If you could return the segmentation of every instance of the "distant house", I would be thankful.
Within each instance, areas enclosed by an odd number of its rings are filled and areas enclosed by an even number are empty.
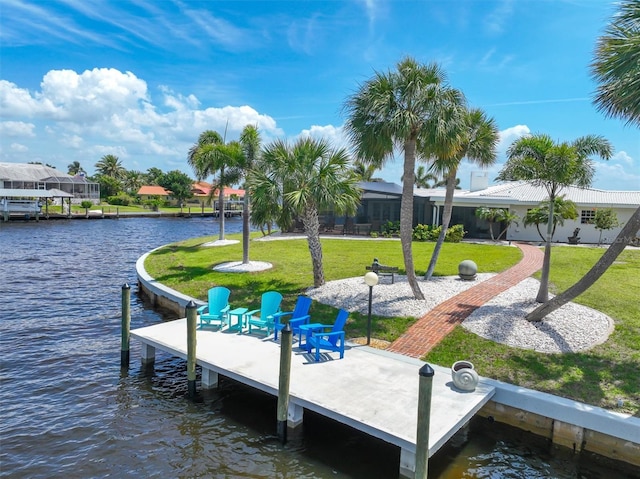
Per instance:
[[[488,180],[485,174],[474,174],[472,178],[470,190],[455,190],[454,197],[451,224],[463,224],[468,238],[490,238],[488,222],[476,217],[475,212],[478,207],[501,208],[508,209],[522,219],[529,209],[538,207],[540,203],[548,198],[545,187],[536,187],[524,182],[510,182],[492,186],[487,186]],[[609,191],[585,188],[569,187],[562,190],[560,194],[577,204],[579,219],[565,221],[564,226],[557,226],[553,241],[566,243],[576,228],[580,228],[579,235],[581,243],[597,243],[600,233],[591,222],[597,209],[611,207],[616,214],[621,226],[602,232],[602,243],[611,243],[620,231],[622,227],[640,205],[640,191]],[[383,224],[387,221],[399,221],[402,186],[392,183],[370,182],[359,185],[363,188],[362,204],[359,209],[357,221],[361,223]],[[441,225],[446,190],[444,188],[430,189],[415,188],[414,193],[414,226],[418,224]],[[539,242],[541,239],[535,226],[524,227],[521,220],[518,225],[512,224],[507,231],[506,239]]]
[[[22,198],[51,198],[54,204],[61,204],[65,197],[71,204],[79,204],[85,200],[90,200],[97,204],[100,200],[100,187],[98,183],[88,181],[84,175],[69,175],[51,167],[40,164],[20,163],[10,163],[0,162],[0,194],[5,197]]]
[[[193,193],[193,197],[187,200],[186,205],[212,206],[217,211],[218,189],[213,190],[214,200],[212,205],[210,200],[213,188],[211,184],[202,181],[193,183],[191,191]],[[171,203],[175,201],[172,195],[172,192],[159,186],[145,185],[140,188],[137,193],[142,201],[159,198]],[[241,204],[246,190],[230,188],[224,188],[225,210],[234,210],[242,208]]]
[[[137,194],[142,201],[152,200],[158,198],[167,201],[172,201],[171,193],[162,187],[154,185],[144,185],[138,190]]]

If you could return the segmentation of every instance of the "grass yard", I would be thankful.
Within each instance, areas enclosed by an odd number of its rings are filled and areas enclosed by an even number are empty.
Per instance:
[[[640,415],[640,300],[640,249],[624,252],[602,278],[575,302],[597,309],[614,318],[617,327],[607,342],[584,353],[570,354],[544,354],[512,348],[483,339],[458,327],[423,359],[432,363],[447,366],[462,358],[472,361],[482,375],[611,409]],[[214,241],[218,237],[204,237],[173,244],[159,250],[147,259],[145,266],[150,275],[162,283],[190,296],[205,300],[209,288],[218,284],[231,288],[231,306],[259,307],[260,295],[271,288],[284,294],[283,310],[291,310],[297,296],[313,284],[310,254],[305,239],[251,242],[250,260],[271,262],[274,268],[259,273],[232,274],[212,271],[212,267],[219,263],[242,260],[242,243],[221,247],[202,247],[203,242]],[[377,256],[382,264],[398,266],[404,274],[400,241],[374,241],[322,239],[324,270],[326,281],[364,275],[366,266]],[[518,262],[521,256],[519,249],[507,246],[463,243],[444,243],[435,275],[457,275],[457,265],[464,259],[474,259],[480,272],[500,272]],[[597,260],[605,249],[556,246],[552,252],[551,292],[559,292],[574,284]],[[417,319],[410,317],[373,321],[372,337],[393,342]],[[423,275],[435,243],[417,243],[412,244],[417,275]],[[352,313],[347,328],[347,337],[360,337],[366,334],[366,315]],[[311,311],[316,321],[331,322],[335,317],[336,309],[314,302]],[[226,235],[230,239],[242,239],[238,235]]]

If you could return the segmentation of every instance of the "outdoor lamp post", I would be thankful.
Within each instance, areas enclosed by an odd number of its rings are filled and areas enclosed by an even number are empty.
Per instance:
[[[371,330],[371,325],[372,303],[372,295],[373,287],[378,284],[379,277],[375,272],[371,271],[372,272],[367,272],[364,276],[364,281],[369,287],[368,309],[367,332],[367,340],[366,344],[368,345],[370,344]]]

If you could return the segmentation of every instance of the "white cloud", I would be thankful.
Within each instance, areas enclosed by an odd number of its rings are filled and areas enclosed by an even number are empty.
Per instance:
[[[319,139],[323,138],[327,140],[336,148],[348,148],[350,147],[348,139],[345,134],[342,126],[336,127],[332,125],[318,126],[320,125],[314,125],[309,129],[302,130],[299,136],[308,137]]]
[[[212,129],[223,133],[227,130],[227,140],[236,139],[247,124],[257,125],[263,134],[263,140],[284,134],[273,118],[246,105],[202,108],[196,95],[173,92],[169,88],[160,86],[161,97],[154,101],[149,94],[146,82],[131,72],[124,72],[111,68],[97,68],[80,73],[70,70],[50,70],[43,78],[40,91],[32,92],[8,81],[0,80],[0,109],[8,120],[0,124],[1,132],[6,136],[30,137],[29,149],[52,157],[65,157],[70,155],[63,149],[69,149],[83,161],[96,162],[103,154],[114,154],[122,159],[129,158],[133,161],[148,162],[163,166],[160,157],[173,160],[186,158],[187,151],[203,130]],[[36,133],[35,124],[39,124],[46,135]],[[57,152],[51,149],[52,141],[61,146]],[[21,161],[25,158],[15,157],[12,161]],[[26,122],[25,118],[33,119],[34,123]]]
[[[632,157],[629,155],[624,151],[620,151],[613,155],[613,156],[610,161],[615,162],[623,163],[632,166],[634,162]]]
[[[35,125],[32,123],[28,123],[20,121],[5,121],[0,123],[0,136],[7,137],[34,137],[35,135],[34,131]]]
[[[529,127],[525,125],[517,125],[501,131],[499,132],[500,139],[497,148],[499,154],[504,154],[510,145],[516,140],[522,137],[527,136],[531,134]]]
[[[17,143],[12,143],[10,147],[15,152],[22,153],[28,151],[28,147],[24,145]]]

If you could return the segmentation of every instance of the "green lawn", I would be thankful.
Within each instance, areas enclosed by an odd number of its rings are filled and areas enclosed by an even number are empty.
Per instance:
[[[512,348],[485,340],[458,327],[423,359],[432,363],[447,366],[462,358],[472,361],[482,375],[615,410],[640,415],[640,303],[637,299],[640,295],[640,249],[624,252],[600,280],[576,301],[599,310],[615,319],[616,329],[607,342],[585,353],[573,354],[544,354]],[[264,272],[245,274],[218,273],[211,270],[214,265],[228,261],[239,261],[242,257],[242,243],[221,247],[201,247],[203,243],[217,239],[213,237],[193,239],[167,246],[150,256],[145,265],[149,274],[164,284],[193,297],[205,300],[208,289],[217,284],[231,288],[231,304],[258,308],[261,293],[274,288],[284,294],[284,309],[292,308],[297,295],[313,284],[310,256],[305,239],[284,241],[251,242],[251,260],[271,262],[275,267]],[[364,275],[366,266],[376,257],[384,264],[403,266],[400,241],[370,241],[322,239],[326,281]],[[500,272],[518,262],[521,256],[519,248],[484,244],[444,243],[435,275],[456,275],[459,262],[465,259],[474,259],[480,272]],[[552,292],[565,290],[596,262],[605,249],[561,247],[554,247],[552,257],[551,286]],[[416,319],[408,317],[374,321],[373,336],[391,342],[401,335]],[[418,275],[423,275],[435,243],[414,243],[413,250]],[[366,335],[366,315],[352,313],[347,328],[348,338]],[[334,308],[314,302],[312,312],[317,320],[331,322],[337,313]],[[226,235],[231,239],[240,239],[240,235]],[[622,407],[617,406],[619,398],[623,401]]]

